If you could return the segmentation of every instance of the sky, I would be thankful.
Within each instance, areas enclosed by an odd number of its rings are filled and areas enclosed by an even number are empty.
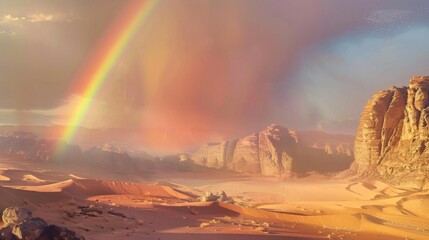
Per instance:
[[[0,1],[0,124],[27,125],[68,125],[78,103],[85,100],[91,103],[78,125],[89,128],[128,128],[141,133],[148,147],[157,148],[168,147],[183,148],[209,141],[256,132],[273,123],[300,130],[321,130],[336,133],[354,134],[362,108],[375,92],[395,86],[406,86],[411,75],[429,75],[429,2],[424,0],[243,0],[158,0],[120,54],[95,94],[89,98],[76,88],[80,73],[117,20],[121,18],[130,1],[104,0],[59,1],[55,0]]]

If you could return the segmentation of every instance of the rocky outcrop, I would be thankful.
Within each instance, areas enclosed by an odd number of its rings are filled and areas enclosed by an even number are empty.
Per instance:
[[[11,207],[4,209],[2,216],[2,219],[4,226],[13,226],[18,224],[32,217],[32,213],[29,209],[25,208]]]
[[[352,172],[358,176],[363,177],[375,177],[390,183],[422,188],[429,188],[429,151],[427,147],[429,143],[429,77],[417,76],[411,78],[409,87],[398,88],[394,87],[388,90],[382,91],[374,95],[372,99],[367,103],[362,113],[355,141],[355,161],[351,168]]]
[[[40,240],[53,240],[51,239],[58,240],[84,240],[85,238],[76,234],[75,232],[71,230],[64,227],[60,227],[55,225],[49,225],[49,226],[45,228],[43,234],[37,239]]]
[[[259,134],[256,133],[245,137],[241,139],[235,139],[230,141],[228,152],[229,152],[228,157],[226,160],[226,166],[227,168],[237,172],[257,173],[261,172],[261,167],[259,161]]]
[[[259,160],[261,168],[261,173],[264,175],[274,176],[279,175],[290,175],[292,171],[292,157],[294,151],[297,147],[295,140],[290,134],[288,129],[274,125],[270,125],[267,129],[259,133]]]
[[[13,207],[9,207],[4,210],[2,216],[2,220],[4,225],[0,228],[0,239],[5,240],[14,240],[18,239],[29,240],[50,240],[54,239],[75,240],[84,240],[85,238],[66,228],[61,227],[54,225],[48,225],[42,218],[32,217],[32,213],[29,209],[23,208]]]
[[[210,192],[206,192],[204,196],[198,198],[198,201],[203,202],[221,202],[234,203],[234,201],[231,197],[227,196],[225,192],[223,191],[219,191],[221,192],[214,193]]]
[[[310,171],[330,172],[347,169],[352,161],[352,145],[353,139],[351,136],[341,135],[343,139],[339,140],[328,140],[330,137],[335,138],[338,136],[319,132],[306,132],[305,136],[301,137],[299,132],[292,131],[286,128],[273,124],[263,131],[238,139],[234,139],[219,143],[206,144],[190,155],[190,159],[195,163],[201,165],[220,169],[223,168],[238,172],[246,173],[259,174],[270,176],[289,176],[296,173],[304,173]],[[323,142],[318,141],[322,138],[314,137],[317,135],[323,136]],[[328,144],[331,150],[327,151],[325,148]]]
[[[125,150],[106,143],[102,146],[92,147],[88,151],[84,152],[84,157],[88,164],[92,164],[96,166],[101,168],[106,169],[117,172],[128,172],[134,170],[138,170],[135,167],[135,163]]]
[[[18,239],[33,240],[37,240],[42,234],[47,226],[48,226],[44,220],[40,218],[30,218],[18,224],[13,227],[12,232]]]

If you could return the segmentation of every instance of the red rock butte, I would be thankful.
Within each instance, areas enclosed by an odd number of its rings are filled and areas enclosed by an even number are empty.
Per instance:
[[[420,188],[425,188],[429,187],[429,100],[429,76],[412,76],[409,87],[404,87],[400,88],[394,87],[388,90],[381,91],[375,94],[372,99],[368,101],[362,113],[355,141],[355,161],[352,165],[351,169],[359,176],[374,178],[378,178],[391,183]]]
[[[207,144],[201,147],[195,152],[188,157],[196,164],[218,169],[225,168],[236,172],[261,174],[267,176],[289,176],[296,173],[300,174],[309,171],[325,172],[342,170],[348,167],[351,162],[353,153],[352,146],[353,139],[348,140],[347,136],[338,136],[321,132],[300,132],[292,131],[284,127],[273,124],[262,131],[242,138],[229,140],[219,143],[213,143]]]

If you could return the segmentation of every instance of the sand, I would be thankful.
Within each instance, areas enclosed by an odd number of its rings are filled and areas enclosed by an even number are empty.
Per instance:
[[[119,174],[99,170],[78,168],[15,163],[1,158],[0,163],[0,209],[10,206],[20,206],[30,208],[35,216],[44,218],[48,223],[65,226],[90,239],[390,239],[429,239],[429,192],[395,187],[379,182],[349,182],[345,180],[335,180],[315,174],[301,179],[284,179],[216,172],[177,172],[170,170],[158,169],[149,176]],[[211,202],[198,202],[197,197],[202,195],[207,191],[216,192],[222,190],[235,199],[236,204]],[[86,207],[98,210],[90,213],[81,212]]]

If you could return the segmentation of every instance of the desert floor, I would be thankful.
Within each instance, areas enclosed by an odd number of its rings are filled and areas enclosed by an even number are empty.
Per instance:
[[[332,179],[316,174],[301,178],[282,179],[225,173],[218,171],[197,172],[155,168],[145,173],[138,174],[116,173],[95,168],[82,169],[75,165],[59,164],[48,166],[41,164],[19,163],[0,158],[0,209],[10,206],[27,207],[33,211],[33,216],[41,217],[49,223],[67,227],[82,235],[87,239],[260,239],[429,239],[429,192],[395,187],[379,182],[352,182],[345,180]],[[198,202],[196,197],[204,195],[205,191],[216,192],[224,190],[237,203]]]

